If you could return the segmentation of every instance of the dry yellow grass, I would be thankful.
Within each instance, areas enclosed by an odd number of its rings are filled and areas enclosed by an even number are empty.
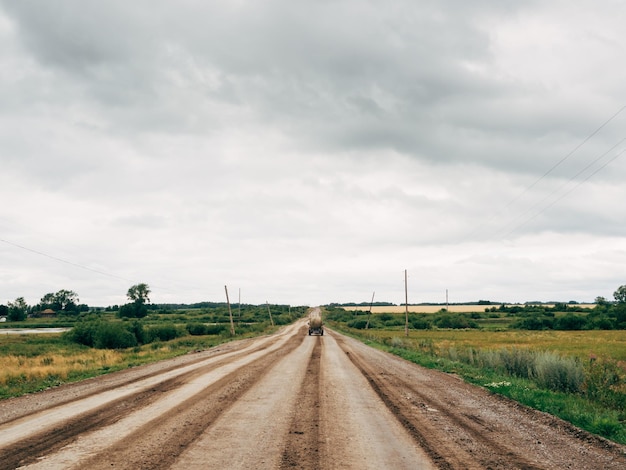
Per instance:
[[[109,368],[123,361],[121,352],[109,350],[91,350],[72,355],[50,354],[31,357],[16,355],[0,356],[0,385],[5,385],[16,378],[28,380],[37,379],[53,376],[65,380],[71,372],[89,370],[101,368]]]
[[[498,307],[498,305],[449,305],[448,310],[450,312],[461,313],[480,312],[484,312],[485,308]],[[445,305],[409,305],[408,309],[409,313],[434,313],[440,311],[441,309],[445,309]],[[404,313],[406,309],[405,306],[372,306],[372,314],[385,313]],[[345,306],[344,309],[348,311],[369,311],[369,306]],[[578,304],[577,307],[588,308],[593,308],[595,304]],[[551,308],[554,305],[544,305]]]

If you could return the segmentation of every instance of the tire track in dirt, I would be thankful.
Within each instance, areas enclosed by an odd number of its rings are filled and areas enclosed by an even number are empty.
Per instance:
[[[302,408],[298,394],[302,387],[313,350],[317,342],[315,338],[308,337],[303,329],[297,335],[303,335],[302,341],[296,349],[273,363],[263,378],[233,404],[230,408],[220,415],[210,427],[179,456],[170,469],[175,470],[203,469],[262,470],[275,470],[279,468],[294,417]]]
[[[206,387],[199,393],[182,402],[172,410],[157,417],[115,444],[79,463],[76,468],[88,468],[94,470],[115,468],[152,469],[162,469],[169,468],[181,453],[192,443],[223,413],[227,410],[262,378],[276,361],[292,352],[302,341],[302,335],[291,337],[280,349],[273,351],[230,373]]]
[[[405,382],[396,377],[391,378],[386,376],[384,381],[379,379],[380,374],[370,368],[354,354],[348,354],[351,360],[359,369],[382,400],[402,424],[428,453],[440,469],[497,469],[508,470],[512,469],[535,470],[542,469],[483,435],[484,429],[478,430],[467,420],[454,413],[448,411],[448,407],[440,402],[435,403]],[[428,407],[439,411],[437,426],[435,428],[430,421],[415,415],[414,410],[416,406]],[[457,434],[454,447],[449,442],[442,446],[442,440],[435,437],[441,433],[441,429],[456,429],[446,434]],[[401,392],[401,388],[407,388],[423,400],[418,403],[408,399]],[[442,414],[447,422],[441,419]]]
[[[384,389],[379,382],[373,379],[374,375],[368,371],[361,360],[357,359],[356,355],[348,348],[344,339],[340,336],[335,334],[334,336],[339,346],[350,360],[364,376],[372,388],[391,412],[417,443],[425,452],[437,468],[444,470],[452,470],[456,468],[463,468],[455,466],[464,462],[467,465],[467,460],[470,456],[464,456],[460,459],[455,459],[454,456],[455,449],[451,448],[441,442],[433,442],[432,437],[434,430],[429,426],[424,426],[420,423],[415,423],[404,414],[400,408],[392,399],[389,392]],[[466,466],[467,470],[471,469],[471,466]]]
[[[210,363],[181,374],[119,399],[110,401],[87,412],[81,413],[60,422],[51,428],[43,430],[10,445],[0,448],[0,456],[1,468],[14,468],[19,465],[26,465],[36,461],[44,455],[49,454],[75,441],[78,435],[110,425],[120,420],[130,411],[147,406],[161,398],[163,394],[175,389],[179,386],[209,372],[242,355],[261,351],[267,348],[267,343],[261,345],[229,353],[228,357],[222,357],[226,352],[206,358],[198,358],[185,363],[185,367],[191,366],[209,361]],[[177,365],[127,380],[116,386],[109,386],[96,392],[86,394],[81,398],[88,398],[122,386],[131,386],[149,378],[156,377],[178,369],[181,365]],[[4,425],[9,425],[18,420],[23,420],[36,413],[26,413],[21,417],[8,420]],[[54,407],[64,406],[62,402]],[[68,399],[65,403],[73,401]]]
[[[320,469],[320,456],[319,452],[320,440],[320,373],[322,349],[323,342],[317,336],[315,345],[308,363],[305,377],[298,394],[298,406],[294,413],[281,461],[280,469],[289,469],[293,468],[304,469]]]
[[[94,410],[91,412],[74,417],[49,430],[44,431],[16,443],[7,448],[0,450],[0,456],[1,468],[14,468],[34,462],[44,455],[55,451],[75,441],[78,435],[91,430],[96,429],[115,423],[131,410],[146,406],[158,399],[160,395],[176,387],[183,378],[175,378],[165,382],[147,391],[143,391]]]
[[[154,363],[133,367],[80,381],[61,385],[37,393],[46,396],[46,399],[32,404],[29,395],[0,401],[0,428],[16,421],[26,419],[30,416],[52,408],[58,407],[123,387],[129,387],[142,381],[168,373],[184,367],[189,367],[202,362],[212,361],[222,356],[236,354],[251,353],[268,348],[270,336],[261,338],[262,342],[254,341],[260,338],[249,338],[225,343],[207,350],[194,352],[187,355],[179,356]],[[274,335],[274,340],[288,333],[287,329]],[[28,407],[21,406],[24,400],[29,400]]]
[[[209,357],[205,356],[189,358],[185,355],[161,362],[173,362],[171,366],[159,367],[157,371],[150,368],[156,364],[150,364],[127,369],[73,383],[66,384],[44,391],[48,397],[45,401],[43,400],[37,406],[23,409],[19,406],[23,397],[13,398],[2,402],[2,414],[4,418],[0,419],[0,424],[5,425],[53,407],[63,406],[79,399],[83,399],[125,386],[130,386],[140,381],[170,372],[183,366],[189,366],[233,352],[225,348],[217,348],[213,350],[203,351],[196,354],[209,353]],[[97,388],[89,387],[94,381],[99,383]]]
[[[382,468],[416,470],[434,470],[434,466],[430,457],[373,390],[366,378],[340,347],[335,333],[327,329],[328,335],[324,335],[321,378],[321,427],[323,443],[321,450],[322,454],[323,468],[338,470],[366,469],[377,470]]]
[[[577,429],[578,433],[571,433],[566,425],[562,431],[557,418],[528,409],[518,404],[503,406],[506,401],[496,396],[490,396],[463,381],[435,371],[418,372],[419,368],[396,357],[392,363],[382,359],[383,352],[372,350],[371,356],[365,345],[339,335],[335,335],[342,349],[399,421],[428,453],[440,469],[521,469],[528,470],[566,468],[596,469],[603,468],[626,468],[624,450],[616,445],[602,445],[592,439],[581,439],[578,435],[587,433]],[[410,368],[412,372],[402,373]],[[583,449],[583,443],[589,444]]]

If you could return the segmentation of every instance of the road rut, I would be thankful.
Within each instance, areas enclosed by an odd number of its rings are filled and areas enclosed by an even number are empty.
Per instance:
[[[0,468],[59,469],[77,468],[181,469],[381,469],[626,469],[626,448],[591,435],[548,415],[531,410],[447,374],[424,369],[327,329],[324,336],[309,336],[303,320],[271,336],[236,342],[206,351],[15,399],[0,402]]]

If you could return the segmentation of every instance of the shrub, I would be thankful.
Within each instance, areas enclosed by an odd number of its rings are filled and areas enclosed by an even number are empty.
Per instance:
[[[121,306],[118,312],[118,316],[121,318],[142,318],[146,316],[148,312],[147,308],[144,304],[136,302],[132,302]]]
[[[120,349],[137,346],[137,340],[133,333],[127,330],[122,323],[104,322],[99,324],[94,336],[94,347],[101,349]]]
[[[275,325],[284,325],[288,324],[292,322],[292,318],[287,314],[282,314],[278,315],[273,315],[273,320]]]
[[[146,342],[146,338],[145,331],[143,325],[140,321],[136,320],[125,327],[135,336],[138,343],[145,344]]]
[[[564,330],[582,330],[585,326],[587,322],[585,318],[579,315],[576,315],[572,313],[567,313],[566,315],[556,320],[554,327],[555,329]]]
[[[85,322],[79,322],[70,330],[64,333],[64,337],[69,341],[91,347],[94,347],[96,333],[100,324],[98,321],[87,321]]]
[[[467,328],[477,328],[478,324],[464,315],[447,314],[443,314],[434,319],[435,325],[439,328],[464,329]]]
[[[522,378],[531,378],[534,372],[536,358],[536,354],[524,349],[512,348],[514,349],[505,349],[498,351],[499,355],[499,359],[504,369],[509,375]]]
[[[585,395],[590,399],[598,401],[608,406],[624,409],[626,409],[626,373],[626,367],[620,367],[620,363],[614,360],[606,358],[599,359],[592,357],[588,365],[585,369],[585,378],[582,389]]]
[[[327,319],[330,320],[340,322],[348,322],[354,318],[355,314],[351,312],[348,312],[342,309],[334,309],[327,314]]]
[[[367,324],[367,319],[363,318],[356,318],[347,322],[347,326],[351,328],[360,329],[365,329],[365,328]]]
[[[206,327],[206,334],[209,335],[219,335],[223,333],[223,332],[230,331],[230,326],[226,326],[225,324],[214,324],[210,325],[205,325]],[[256,331],[262,331],[263,327],[259,330],[253,330]]]
[[[575,393],[581,391],[584,378],[583,368],[579,362],[572,358],[562,357],[551,352],[543,352],[536,355],[534,375],[535,379],[539,386],[555,391]]]
[[[520,319],[512,324],[511,327],[512,328],[531,330],[541,330],[552,329],[554,324],[554,318],[544,314],[532,314],[528,316]]]
[[[417,317],[410,320],[411,327],[414,329],[423,330],[432,328],[432,323],[431,325],[430,321],[423,317]]]
[[[203,335],[207,335],[207,326],[201,323],[188,323],[185,327],[187,331],[190,335],[198,336]]]
[[[184,334],[173,325],[169,324],[163,324],[161,325],[154,325],[150,327],[145,329],[145,335],[147,344],[156,340],[163,341],[168,341],[176,338]]]

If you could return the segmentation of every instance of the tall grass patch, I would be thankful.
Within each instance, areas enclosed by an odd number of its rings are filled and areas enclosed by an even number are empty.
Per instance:
[[[107,370],[121,363],[123,359],[120,352],[109,350],[86,350],[79,353],[71,354],[50,353],[42,356],[8,355],[0,357],[0,397],[4,396],[11,389],[27,389],[32,386],[38,389],[60,384],[73,376],[79,375],[83,372],[93,370]]]
[[[584,375],[582,366],[575,358],[563,357],[551,352],[537,353],[534,364],[534,377],[537,383],[540,387],[555,391],[575,393],[580,392],[584,379]]]

